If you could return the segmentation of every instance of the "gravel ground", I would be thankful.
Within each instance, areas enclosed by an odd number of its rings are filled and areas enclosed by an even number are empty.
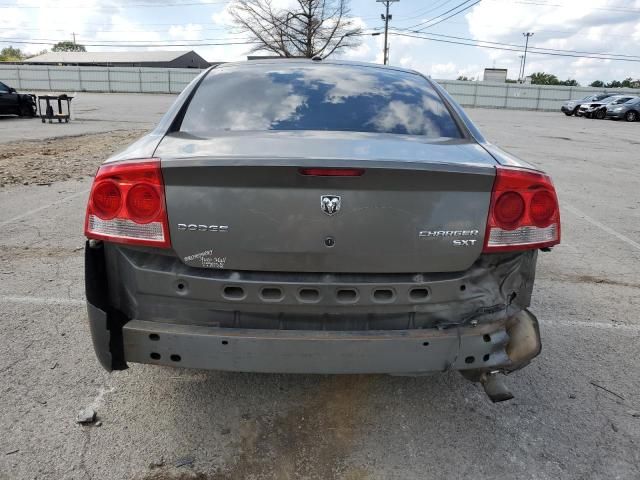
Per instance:
[[[108,157],[115,152],[124,148],[142,135],[145,130],[128,130],[105,133],[89,134],[83,135],[5,143],[0,146],[0,187],[18,184],[27,185],[31,184],[44,185],[49,185],[53,182],[75,179],[81,180],[85,177],[94,175],[99,165]]]
[[[591,479],[640,479],[640,259],[640,168],[637,163],[638,124],[567,118],[562,114],[477,110],[469,111],[489,139],[552,173],[561,198],[564,242],[551,253],[540,256],[532,309],[542,322],[543,352],[530,366],[506,379],[516,397],[513,402],[491,405],[481,388],[452,373],[427,377],[267,375],[190,371],[133,364],[129,370],[107,375],[94,359],[83,302],[82,220],[90,179],[73,172],[71,179],[46,186],[12,184],[0,189],[0,399],[0,480],[114,479],[119,480],[336,479],[349,480],[446,478]],[[76,415],[84,407],[94,407],[102,426],[75,424]],[[92,153],[101,156],[100,146],[87,135],[85,156],[95,169]],[[110,109],[131,102],[130,96],[110,95]],[[41,155],[45,162],[65,160]],[[159,106],[168,98],[157,96]]]

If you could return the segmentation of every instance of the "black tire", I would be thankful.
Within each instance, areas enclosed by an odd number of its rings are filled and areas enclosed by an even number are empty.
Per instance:
[[[600,119],[600,120],[605,119],[606,115],[606,111],[605,109],[601,109],[595,112],[595,118]]]
[[[573,115],[578,116],[579,106],[577,106],[573,109],[572,113]]]
[[[628,122],[633,122],[638,120],[638,112],[631,110],[632,111],[628,111],[625,115],[625,120]]]
[[[562,112],[567,116],[571,116],[574,114],[571,112]]]
[[[33,117],[34,115],[34,111],[32,106],[28,104],[21,104],[19,108],[19,115],[22,117]]]

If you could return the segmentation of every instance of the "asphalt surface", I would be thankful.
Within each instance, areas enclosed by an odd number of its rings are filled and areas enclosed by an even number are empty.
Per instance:
[[[175,95],[104,94],[77,92],[68,94],[74,96],[71,102],[71,111],[72,121],[68,123],[61,122],[43,123],[39,120],[9,116],[0,116],[0,143],[24,140],[37,140],[47,138],[124,130],[151,129],[166,111],[176,97]],[[63,107],[66,113],[66,102]]]
[[[349,480],[449,478],[588,479],[640,479],[640,207],[639,124],[569,118],[557,113],[475,110],[469,112],[490,140],[552,173],[562,204],[563,244],[540,257],[532,310],[541,321],[543,352],[529,367],[506,378],[516,400],[494,406],[478,386],[453,373],[417,378],[378,376],[313,376],[232,374],[131,365],[129,370],[107,375],[94,358],[83,302],[83,214],[90,180],[58,182],[48,186],[13,186],[0,191],[0,479],[292,479],[296,478]],[[96,120],[68,125],[76,134],[121,126],[112,114],[125,112],[138,125],[156,121],[172,97],[147,95],[138,101],[150,106],[143,116],[133,96],[106,95],[84,110]],[[13,131],[45,136],[38,121],[2,120]],[[102,426],[81,426],[74,423],[78,411],[84,407],[95,407]]]

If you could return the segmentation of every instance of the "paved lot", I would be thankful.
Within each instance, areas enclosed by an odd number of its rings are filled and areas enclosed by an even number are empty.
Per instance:
[[[105,94],[104,94],[78,92],[71,103],[72,121],[68,124],[55,122],[42,124],[39,119],[21,119],[9,116],[0,116],[0,143],[12,142],[22,140],[38,140],[52,137],[69,136],[93,133],[137,129],[151,129],[168,108],[175,98],[174,95]]]
[[[640,178],[638,149],[640,125],[568,118],[560,114],[476,110],[470,112],[489,139],[552,173],[561,197],[564,243],[550,254],[541,254],[532,309],[542,321],[543,353],[531,366],[507,379],[517,399],[493,406],[479,388],[454,373],[421,378],[374,376],[315,376],[228,374],[133,365],[127,372],[103,373],[93,355],[83,307],[82,238],[81,226],[89,179],[57,182],[49,186],[13,186],[0,189],[0,469],[0,479],[247,479],[270,478],[355,479],[492,478],[547,479],[640,479]],[[142,118],[132,97],[110,95],[92,111],[93,118],[101,118],[104,109],[117,113],[126,102],[133,118]],[[79,408],[95,406],[103,426],[80,427],[73,422]],[[141,122],[156,121],[171,97],[143,97],[149,108]],[[103,122],[70,125],[80,133],[111,128]]]

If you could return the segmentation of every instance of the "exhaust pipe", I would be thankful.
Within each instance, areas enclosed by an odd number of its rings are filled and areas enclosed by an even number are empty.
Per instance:
[[[506,401],[513,399],[514,397],[510,390],[506,386],[501,376],[498,376],[499,372],[497,371],[491,371],[493,372],[483,373],[480,380],[485,392],[494,404],[495,403]]]

